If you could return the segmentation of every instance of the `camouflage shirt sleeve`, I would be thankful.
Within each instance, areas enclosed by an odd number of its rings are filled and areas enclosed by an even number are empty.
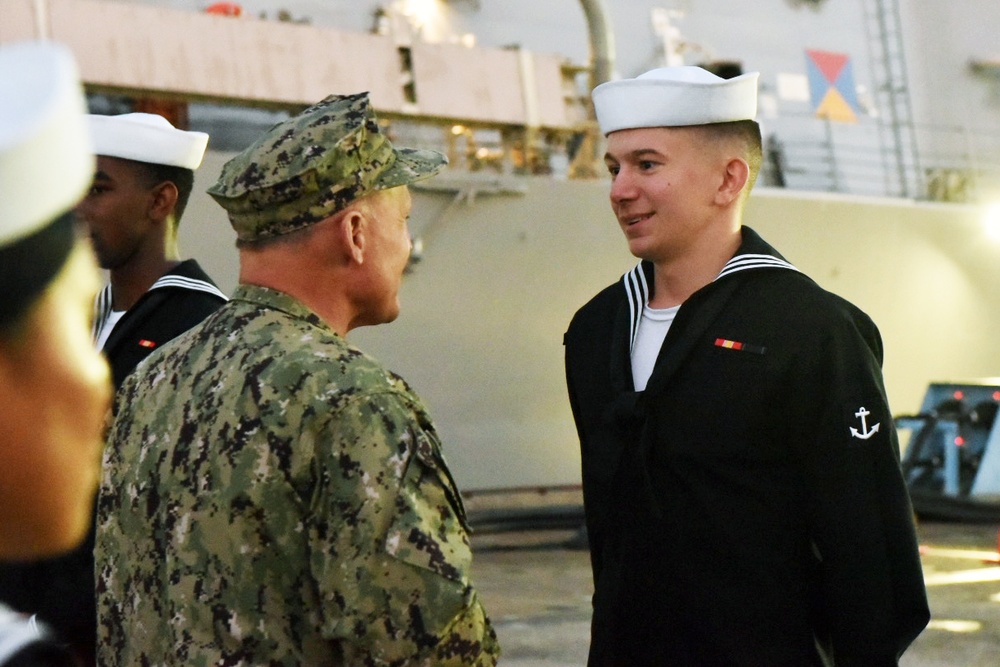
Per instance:
[[[350,399],[327,424],[328,433],[319,435],[317,443],[327,440],[329,456],[310,502],[309,538],[311,567],[323,604],[323,634],[340,644],[346,665],[495,665],[499,650],[494,632],[470,581],[471,552],[465,516],[459,495],[443,459],[438,438],[424,411],[406,392],[382,391]]]

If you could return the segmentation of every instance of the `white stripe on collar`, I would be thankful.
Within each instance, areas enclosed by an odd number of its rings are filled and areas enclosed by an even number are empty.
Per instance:
[[[160,278],[151,286],[147,292],[160,288],[177,287],[197,291],[202,291],[228,301],[228,297],[214,285],[206,281],[177,275],[168,274]],[[92,327],[92,340],[96,342],[105,323],[112,311],[112,295],[111,284],[106,284],[95,300],[94,319]]]
[[[205,292],[217,296],[227,302],[229,298],[214,285],[206,281],[177,275],[167,274],[158,279],[149,289],[149,291],[160,288],[169,287],[178,287],[192,290]]]
[[[740,271],[759,268],[782,268],[796,271],[800,271],[796,267],[785,260],[772,255],[762,254],[745,254],[738,255],[729,260],[715,279],[715,281],[727,275]]]
[[[637,335],[643,309],[649,300],[649,289],[641,262],[622,277],[629,304],[630,312],[630,351]]]
[[[94,313],[92,328],[92,340],[96,342],[107,318],[108,318],[112,310],[112,304],[111,285],[107,283],[100,292],[95,300]]]
[[[643,308],[648,305],[650,291],[641,262],[624,275],[622,279],[629,305],[630,313],[630,352],[634,345],[638,330]],[[766,254],[742,254],[733,257],[724,266],[713,282],[728,275],[741,271],[764,268],[778,268],[799,271],[795,266],[781,258]]]
[[[46,636],[41,629],[34,621],[34,616],[28,621],[4,606],[0,606],[0,663],[4,663],[11,657],[31,644],[40,640]]]

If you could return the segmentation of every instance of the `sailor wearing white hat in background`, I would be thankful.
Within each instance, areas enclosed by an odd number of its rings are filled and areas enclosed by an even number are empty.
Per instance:
[[[181,261],[177,244],[177,228],[194,184],[194,170],[200,166],[210,137],[205,133],[178,129],[162,116],[145,113],[130,113],[114,116],[90,115],[85,119],[97,157],[96,168],[90,170],[91,188],[76,209],[76,215],[87,227],[100,267],[109,271],[110,282],[92,305],[96,311],[91,335],[111,367],[113,384],[116,389],[139,362],[204,319],[226,301],[226,297],[193,258]],[[96,620],[92,530],[78,550],[59,558],[0,567],[0,599],[19,599],[23,608],[49,623],[68,642],[83,664],[94,664]]]
[[[110,398],[108,366],[91,345],[87,324],[99,279],[91,250],[76,229],[71,211],[90,183],[94,160],[84,120],[85,105],[76,67],[69,50],[55,43],[26,42],[0,45],[0,290],[4,294],[0,302],[0,560],[50,556],[73,548],[84,536],[92,517],[92,498],[97,484],[104,425]],[[63,649],[45,640],[36,624],[0,605],[0,664],[71,665]]]
[[[156,348],[196,324],[225,301],[225,296],[192,258],[181,263],[177,243],[177,229],[193,185],[194,171],[200,166],[210,137],[205,133],[178,129],[162,116],[145,113],[131,113],[115,116],[89,115],[88,120],[98,160],[93,187],[76,212],[89,227],[100,265],[110,271],[110,281],[98,304],[94,331],[95,339],[111,363],[115,385],[119,386],[129,372]],[[156,309],[149,308],[150,297]]]
[[[156,164],[180,167],[195,171],[200,166],[209,141],[209,134],[177,129],[165,118],[156,114],[144,113],[129,113],[111,116],[93,114],[87,116],[96,153],[100,155]]]
[[[611,205],[631,252],[642,261],[620,281],[606,288],[576,313],[565,336],[567,386],[581,444],[585,506],[595,588],[589,666],[728,665],[891,665],[926,625],[929,616],[910,505],[898,462],[898,446],[881,374],[882,348],[877,326],[855,306],[817,286],[742,222],[743,209],[762,163],[761,137],[756,115],[757,73],[723,79],[699,67],[659,68],[635,78],[601,84],[592,92],[597,118],[606,139]]]

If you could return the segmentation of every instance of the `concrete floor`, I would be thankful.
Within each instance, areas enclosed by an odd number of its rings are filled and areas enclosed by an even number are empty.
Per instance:
[[[512,667],[565,667],[585,665],[589,645],[592,585],[589,555],[586,550],[554,548],[550,546],[539,546],[534,548],[514,549],[505,548],[478,550],[474,553],[473,576],[498,635],[503,652],[500,665]]]
[[[503,651],[501,667],[578,667],[585,665],[589,641],[590,601],[592,586],[587,550],[562,546],[573,541],[575,532],[560,530],[477,534],[474,539],[474,579],[498,633]],[[997,552],[997,526],[930,523],[918,525],[933,621],[902,658],[900,667],[995,667],[1000,664],[1000,566],[984,562],[984,557]]]

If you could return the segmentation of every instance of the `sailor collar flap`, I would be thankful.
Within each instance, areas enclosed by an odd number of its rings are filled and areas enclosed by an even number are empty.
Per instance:
[[[782,269],[799,271],[749,227],[741,227],[742,242],[736,253],[723,267],[714,280],[713,284],[744,271],[764,269]],[[629,309],[629,346],[630,352],[634,345],[644,307],[648,304],[653,292],[653,263],[648,261],[642,261],[622,277],[622,282],[626,293]]]

